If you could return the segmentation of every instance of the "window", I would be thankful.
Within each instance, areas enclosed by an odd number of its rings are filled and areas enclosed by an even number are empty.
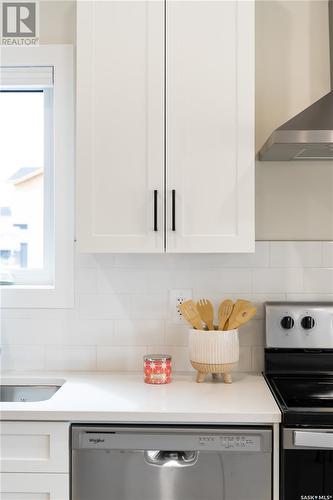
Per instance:
[[[0,249],[1,284],[35,284],[52,285],[54,280],[54,254],[53,250],[54,232],[53,217],[54,205],[52,193],[53,173],[52,137],[53,121],[53,92],[51,87],[29,89],[29,87],[19,89],[13,84],[0,89]],[[17,84],[22,80],[17,74]],[[52,82],[52,75],[50,71],[50,86]],[[4,78],[5,69],[2,74]]]
[[[2,293],[2,307],[69,307],[73,305],[73,251],[74,237],[73,210],[74,191],[73,180],[74,160],[73,149],[74,145],[73,128],[74,115],[73,96],[73,47],[52,45],[31,48],[7,47],[1,49],[0,72],[0,281]]]

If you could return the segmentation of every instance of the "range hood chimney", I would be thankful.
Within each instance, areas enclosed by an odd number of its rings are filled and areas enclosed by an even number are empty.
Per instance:
[[[333,160],[333,0],[328,0],[330,50],[331,91],[313,104],[275,130],[259,152],[259,159],[265,161],[317,160]]]

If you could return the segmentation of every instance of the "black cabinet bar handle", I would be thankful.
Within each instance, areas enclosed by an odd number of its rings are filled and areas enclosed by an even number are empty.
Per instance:
[[[172,231],[176,231],[176,195],[176,191],[174,188],[172,191]]]
[[[156,233],[158,230],[158,226],[157,217],[158,219],[157,212],[157,206],[158,190],[154,190],[153,197],[154,195],[153,210],[153,229]]]

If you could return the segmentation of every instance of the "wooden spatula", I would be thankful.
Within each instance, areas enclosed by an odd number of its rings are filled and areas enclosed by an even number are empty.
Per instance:
[[[200,330],[202,329],[202,323],[199,312],[198,311],[193,301],[189,300],[179,305],[179,309],[184,317],[191,325],[193,327]]]
[[[242,299],[238,299],[235,304],[235,309],[234,307],[233,313],[238,314],[239,311],[245,306],[250,306],[252,305],[250,301]]]
[[[231,329],[230,326],[235,320],[236,317],[243,307],[249,306],[253,305],[249,301],[242,299],[238,299],[234,305],[233,308],[232,312],[226,324],[225,325],[224,329],[227,330]]]
[[[213,321],[214,323],[214,309],[212,303],[207,299],[200,299],[197,303],[197,309],[203,322],[207,325],[208,330],[213,330],[214,328]]]
[[[233,300],[225,300],[219,305],[218,314],[218,329],[220,330],[224,330],[226,324],[229,318],[232,313],[234,305],[232,301]]]
[[[250,305],[251,306],[247,305],[240,310],[235,318],[231,321],[229,321],[229,325],[228,327],[230,330],[238,328],[246,323],[255,316],[257,310],[254,306]]]

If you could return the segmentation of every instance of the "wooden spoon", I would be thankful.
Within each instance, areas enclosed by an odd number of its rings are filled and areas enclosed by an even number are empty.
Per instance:
[[[224,330],[226,324],[229,318],[232,313],[234,305],[232,301],[233,300],[224,300],[220,305],[218,311],[218,329],[220,330]]]
[[[199,330],[203,329],[202,328],[202,323],[200,315],[193,301],[191,300],[187,300],[189,301],[184,302],[178,306],[179,309],[184,317],[188,322],[193,327]]]
[[[229,328],[230,330],[238,328],[246,323],[255,316],[257,310],[254,306],[250,305],[251,306],[246,305],[248,306],[244,306],[239,312],[238,315],[234,318],[232,322],[229,322]]]
[[[224,330],[228,330],[231,329],[230,326],[234,321],[237,316],[243,307],[250,306],[252,305],[251,302],[242,299],[238,299],[234,305],[232,312],[226,324],[225,325]]]
[[[203,322],[207,325],[208,330],[213,330],[214,328],[214,309],[212,303],[207,299],[200,299],[197,303],[197,309]]]

